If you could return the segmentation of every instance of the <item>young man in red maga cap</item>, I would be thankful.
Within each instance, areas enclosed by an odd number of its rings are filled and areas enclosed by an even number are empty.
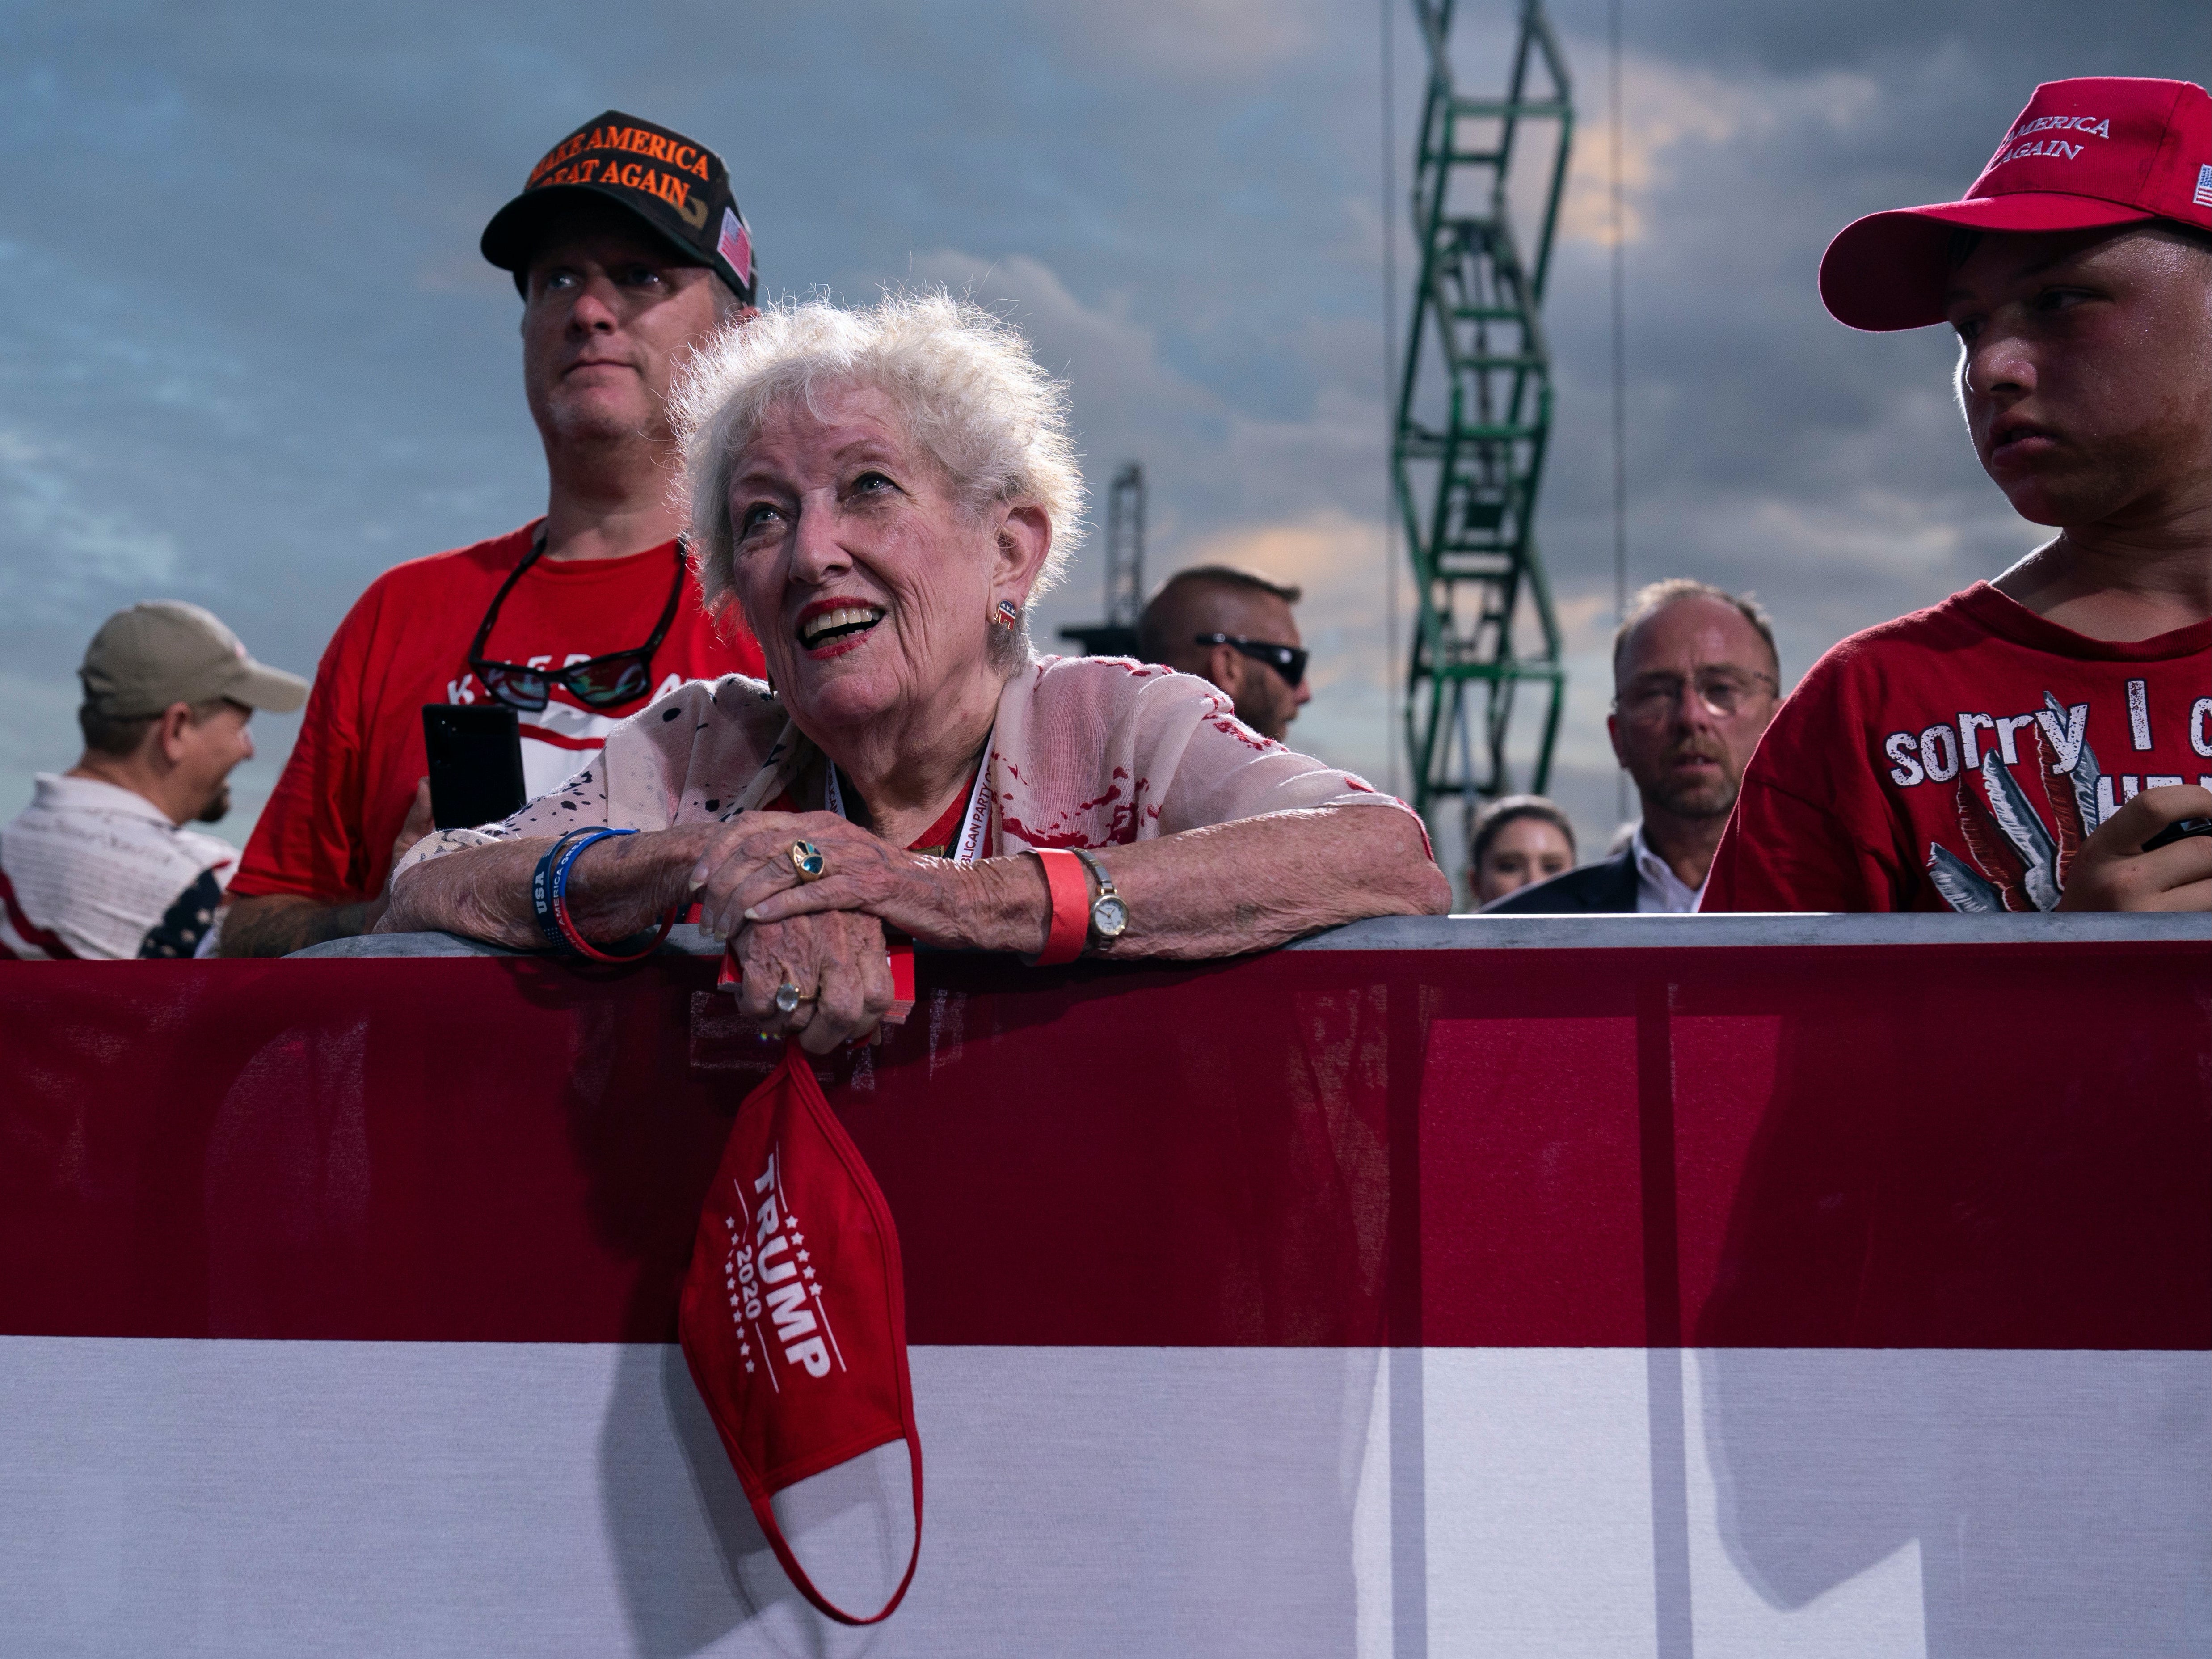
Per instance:
[[[1747,769],[1701,905],[1705,911],[2212,909],[2212,837],[2160,834],[2212,814],[2212,99],[2191,82],[2108,77],[2041,85],[1964,200],[1878,214],[1849,225],[1826,251],[1819,280],[1827,308],[1845,325],[1877,331],[1948,323],[1961,341],[1957,393],[1981,464],[2019,514],[2059,533],[2012,568],[1934,607],[1851,636],[1826,653],[1778,714]]]
[[[322,659],[294,751],[244,853],[220,939],[224,955],[272,956],[369,929],[381,915],[392,865],[429,826],[422,706],[502,702],[518,710],[526,794],[534,799],[591,763],[615,725],[683,680],[763,672],[761,652],[736,617],[706,614],[678,538],[684,519],[669,490],[681,468],[665,410],[669,388],[695,347],[723,325],[750,314],[757,286],[752,244],[720,157],[672,130],[611,110],[574,131],[535,164],[521,192],[494,215],[480,240],[485,258],[512,274],[521,298],[524,390],[546,455],[549,490],[544,516],[491,540],[402,564],[374,581],[343,622]]]

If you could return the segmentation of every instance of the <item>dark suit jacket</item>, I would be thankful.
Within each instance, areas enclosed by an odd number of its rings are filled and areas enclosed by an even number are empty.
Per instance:
[[[1481,908],[1483,914],[1633,913],[1638,908],[1638,883],[1632,846],[1612,859],[1572,869],[1541,883],[1533,884]]]

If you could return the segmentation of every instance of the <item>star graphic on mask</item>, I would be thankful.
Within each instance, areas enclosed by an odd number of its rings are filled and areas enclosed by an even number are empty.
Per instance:
[[[753,1373],[755,1370],[755,1366],[750,1361],[747,1361],[745,1366],[745,1370],[748,1374]]]
[[[792,1231],[790,1236],[794,1246],[804,1244],[803,1234],[798,1231],[795,1218],[787,1218],[791,1221]]]
[[[811,1259],[808,1252],[802,1249],[796,1253],[796,1259],[803,1264]]]
[[[816,1276],[814,1270],[810,1267],[802,1268],[803,1276],[809,1280],[814,1279]]]

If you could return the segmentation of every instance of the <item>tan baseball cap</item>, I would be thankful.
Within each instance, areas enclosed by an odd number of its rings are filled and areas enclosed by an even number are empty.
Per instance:
[[[222,696],[256,709],[287,714],[301,708],[308,692],[308,681],[254,660],[232,631],[209,611],[185,601],[164,600],[141,603],[109,617],[92,640],[79,672],[87,706],[109,719],[129,720],[155,714],[178,702],[197,704]]]

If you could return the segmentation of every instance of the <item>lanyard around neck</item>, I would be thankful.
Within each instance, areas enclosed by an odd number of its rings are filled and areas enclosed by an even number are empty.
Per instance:
[[[981,855],[988,827],[989,802],[986,787],[988,769],[989,741],[988,736],[965,812],[962,831],[952,851],[952,861],[960,865],[972,865]],[[850,815],[844,804],[836,763],[830,762],[825,788],[825,808],[850,821]]]
[[[567,676],[576,669],[623,657],[638,657],[645,665],[648,684],[652,659],[667,635],[678,611],[688,562],[688,537],[679,534],[675,542],[676,568],[666,602],[652,634],[641,647],[604,654],[564,670],[532,670],[523,665],[491,663],[491,666],[535,674],[554,684],[567,684]],[[500,585],[487,611],[468,652],[471,668],[486,660],[483,655],[505,601],[516,585],[544,555],[547,546],[546,531],[541,521],[530,550]]]

